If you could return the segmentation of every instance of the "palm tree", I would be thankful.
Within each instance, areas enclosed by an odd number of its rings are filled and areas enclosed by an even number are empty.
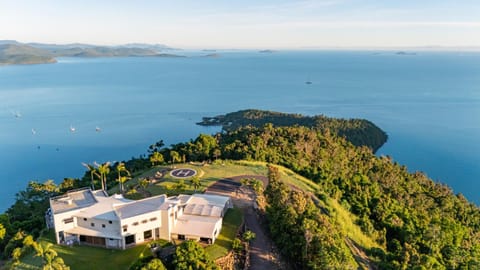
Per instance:
[[[129,181],[127,180],[131,179],[130,175],[131,175],[129,171],[126,168],[124,163],[122,162],[120,162],[117,166],[116,168],[118,173],[118,177],[117,180],[120,184],[120,189],[123,194],[124,190],[124,182]],[[122,175],[122,171],[124,173],[126,173],[126,175]]]
[[[173,150],[171,151],[170,152],[170,156],[172,160],[172,168],[175,162],[176,161],[180,161],[180,156],[178,152]]]
[[[185,190],[186,186],[183,179],[180,179],[174,186],[175,191],[178,193],[183,192],[181,191]]]
[[[58,253],[53,249],[53,244],[48,242],[41,242],[39,243],[34,243],[34,248],[36,252],[36,256],[41,257],[42,259],[43,265],[42,269],[45,270],[60,270],[58,269],[65,270],[70,269],[64,262],[62,258],[58,257]]]
[[[220,155],[221,157],[221,150],[217,148],[216,147],[213,151],[213,155],[215,158],[216,161]]]
[[[190,180],[190,186],[193,186],[194,187],[194,191],[195,193],[200,186],[201,186],[201,182],[199,177],[197,176],[193,176]]]
[[[152,164],[152,166],[154,166],[156,162],[157,163],[159,164],[164,162],[164,158],[162,154],[158,152],[153,152],[151,156],[150,157],[150,161]]]
[[[94,163],[94,164],[97,168],[98,173],[95,173],[95,175],[97,175],[99,177],[102,184],[102,190],[106,191],[107,189],[107,180],[106,178],[107,176],[110,172],[110,162],[108,161],[102,164],[99,164],[95,162]]]
[[[95,190],[94,181],[94,176],[96,172],[96,170],[94,166],[89,164],[85,163],[82,162],[81,164],[85,167],[86,167],[89,172],[90,172],[91,178],[91,184],[92,190]]]

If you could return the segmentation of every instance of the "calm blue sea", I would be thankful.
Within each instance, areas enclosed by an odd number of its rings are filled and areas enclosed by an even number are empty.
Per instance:
[[[193,138],[201,132],[214,134],[219,128],[205,128],[194,125],[203,116],[210,116],[250,108],[349,118],[368,118],[388,133],[389,141],[377,153],[389,155],[412,171],[421,170],[439,182],[445,183],[480,205],[480,53],[432,52],[419,52],[415,55],[398,55],[393,52],[371,52],[323,51],[262,53],[235,51],[221,51],[218,58],[195,57],[179,58],[113,58],[91,59],[63,58],[56,64],[0,67],[0,211],[5,210],[13,202],[15,192],[25,188],[27,181],[53,179],[58,182],[65,177],[80,177],[84,171],[81,162],[121,161],[145,153],[149,144],[162,138],[168,145]],[[304,84],[306,80],[313,81],[311,85]],[[69,127],[77,129],[73,134]]]

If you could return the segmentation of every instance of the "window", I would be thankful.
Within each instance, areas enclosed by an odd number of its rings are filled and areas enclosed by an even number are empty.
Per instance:
[[[92,228],[93,227],[96,225],[93,223],[90,224]]]
[[[126,236],[125,239],[125,244],[127,245],[135,243],[135,235],[128,235],[130,236]]]
[[[109,224],[112,224],[112,221],[109,221]]]
[[[151,218],[150,217],[150,221],[154,221],[158,219],[155,217]]]
[[[135,226],[139,225],[139,222],[135,222],[131,225]]]
[[[83,218],[84,221],[87,221],[87,218]]]
[[[74,221],[73,216],[72,218],[68,218],[63,220],[64,224],[72,223]]]
[[[175,211],[175,221],[177,218],[177,211]]]
[[[179,233],[178,238],[178,240],[185,240],[185,235],[180,235]]]
[[[144,231],[144,240],[151,239],[152,237],[152,230],[147,230],[149,231]]]
[[[107,226],[104,224],[102,224],[102,228],[105,228]]]
[[[123,227],[123,232],[127,232],[127,230],[128,226],[126,225],[124,226]]]
[[[148,222],[148,220],[142,220],[142,224],[144,224]]]

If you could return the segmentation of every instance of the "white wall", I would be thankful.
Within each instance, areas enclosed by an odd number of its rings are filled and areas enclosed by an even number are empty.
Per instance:
[[[76,220],[74,217],[74,222],[65,224],[63,219],[72,218],[74,214],[78,213],[78,210],[72,210],[74,211],[70,211],[56,214],[53,217],[54,222],[56,239],[58,245],[60,242],[59,235],[58,235],[60,231],[64,231],[75,228],[76,226]]]
[[[152,235],[151,240],[155,238],[155,228],[160,228],[162,224],[162,220],[161,211],[152,212],[124,219],[120,223],[120,227],[122,238],[128,235],[135,235],[135,243],[141,243],[145,241],[144,236],[144,232],[150,230],[152,231]],[[127,224],[127,232],[123,232],[123,226]],[[152,218],[156,218],[157,220],[151,221]],[[138,225],[132,225],[136,222],[138,222]],[[160,232],[161,238],[162,236],[162,232]],[[141,221],[146,221],[145,224]],[[148,242],[150,239],[147,239]]]
[[[120,229],[120,225],[119,221],[113,220],[111,225],[108,220],[99,219],[91,218],[86,218],[86,220],[85,221],[83,217],[76,217],[76,222],[78,227],[82,227],[98,231],[105,234],[110,235],[116,236],[120,238],[121,236]],[[91,223],[94,223],[94,226],[92,228]],[[105,225],[105,228],[102,227],[102,225]]]

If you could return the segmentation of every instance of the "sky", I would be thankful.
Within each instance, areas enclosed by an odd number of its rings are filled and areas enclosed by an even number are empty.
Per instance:
[[[303,49],[329,47],[401,47],[424,46],[480,46],[480,0],[202,0],[178,0],[172,1],[150,0],[0,0],[0,39],[11,39],[24,42],[63,43],[77,42],[104,45],[114,45],[136,42],[165,44],[169,46],[183,48],[222,48]]]

